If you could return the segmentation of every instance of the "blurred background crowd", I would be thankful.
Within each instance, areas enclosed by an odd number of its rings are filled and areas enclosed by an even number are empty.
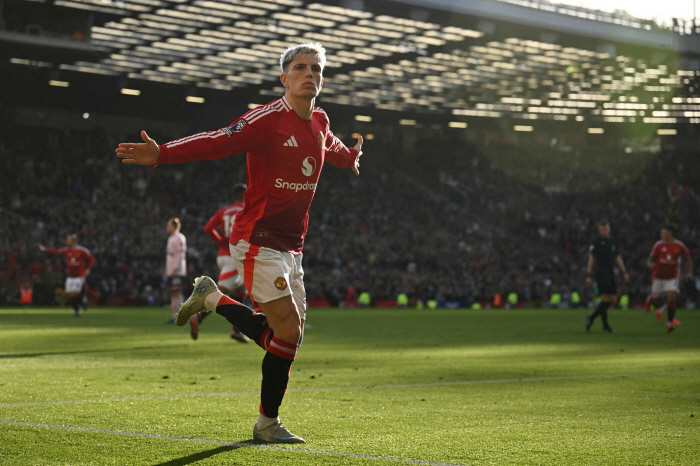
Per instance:
[[[410,145],[398,146],[386,140],[365,141],[361,177],[326,164],[312,205],[304,254],[305,284],[311,304],[339,306],[355,303],[360,293],[367,292],[374,303],[393,302],[403,292],[414,302],[434,300],[448,307],[493,303],[494,296],[517,293],[520,305],[542,306],[557,292],[565,304],[575,291],[585,304],[593,298],[592,289],[585,284],[588,246],[597,236],[597,221],[607,217],[632,279],[628,285],[619,280],[620,290],[638,304],[647,296],[652,276],[645,262],[663,224],[671,222],[679,228],[678,237],[692,250],[696,250],[700,233],[700,198],[692,185],[700,176],[691,150],[641,147],[580,147],[549,137],[525,143],[485,137],[479,147],[467,140],[424,131]],[[101,130],[81,131],[42,129],[39,138],[36,128],[13,127],[0,130],[0,155],[4,166],[0,194],[0,305],[18,302],[20,287],[33,287],[35,303],[51,304],[62,286],[65,268],[61,258],[38,251],[37,243],[60,248],[69,233],[78,233],[78,242],[90,250],[97,260],[87,283],[87,294],[94,305],[163,305],[169,298],[163,281],[167,218],[179,216],[188,244],[188,279],[203,274],[217,277],[216,246],[201,230],[218,208],[232,203],[231,186],[245,180],[245,155],[217,161],[146,168],[121,165],[113,152],[118,143],[135,139]],[[696,301],[695,282],[683,284],[684,298],[690,306]],[[169,137],[155,135],[160,144]]]

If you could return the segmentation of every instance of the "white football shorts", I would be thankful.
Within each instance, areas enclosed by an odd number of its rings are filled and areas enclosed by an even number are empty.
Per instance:
[[[217,264],[220,270],[217,286],[224,287],[229,291],[233,291],[243,285],[243,280],[237,269],[235,264],[231,256],[217,256]]]
[[[65,279],[64,293],[80,293],[82,290],[85,281],[85,277],[69,277]]]
[[[305,321],[306,307],[306,294],[303,282],[302,254],[296,255],[250,244],[240,239],[236,244],[230,246],[231,255],[247,290],[254,303],[266,303],[287,296],[291,295],[298,310],[301,320]]]
[[[658,279],[654,278],[652,281],[651,294],[655,297],[665,294],[667,292],[674,292],[679,293],[679,282],[678,278],[668,279]]]

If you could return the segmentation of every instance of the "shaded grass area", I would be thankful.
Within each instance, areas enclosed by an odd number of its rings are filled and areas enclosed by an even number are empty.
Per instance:
[[[81,432],[25,426],[0,425],[0,464],[60,464],[244,464],[400,464],[385,458],[468,465],[540,464],[700,464],[697,445],[700,437],[700,312],[679,311],[683,325],[669,335],[654,317],[639,311],[614,311],[610,320],[617,333],[604,335],[599,328],[584,332],[585,311],[537,310],[311,310],[309,324],[281,413],[284,423],[309,443],[282,451],[95,432]],[[258,404],[262,350],[253,344],[243,345],[229,339],[230,325],[217,315],[203,323],[199,341],[190,340],[187,329],[164,325],[167,309],[96,309],[75,320],[63,309],[0,309],[0,420],[223,442],[250,443]]]

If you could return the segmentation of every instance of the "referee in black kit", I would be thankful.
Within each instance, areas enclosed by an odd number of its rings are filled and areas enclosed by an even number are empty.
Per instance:
[[[609,325],[607,317],[607,310],[616,303],[616,286],[614,270],[615,263],[623,273],[625,282],[629,282],[629,276],[626,270],[622,259],[619,254],[617,244],[610,237],[610,225],[608,220],[603,219],[598,224],[599,237],[591,244],[587,268],[587,284],[595,283],[594,287],[601,300],[594,313],[588,316],[586,322],[586,330],[589,331],[595,319],[600,315],[603,322],[603,332],[614,333]]]

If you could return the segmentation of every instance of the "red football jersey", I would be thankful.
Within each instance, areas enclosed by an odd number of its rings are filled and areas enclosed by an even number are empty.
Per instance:
[[[94,256],[90,253],[88,249],[78,245],[75,249],[65,248],[58,249],[46,248],[45,252],[52,254],[62,255],[65,257],[67,265],[67,273],[69,277],[84,277],[86,268],[85,265],[85,261],[88,261],[87,269],[89,270],[93,267],[95,260]]]
[[[649,258],[655,261],[655,266],[653,270],[653,278],[664,279],[671,279],[678,278],[680,261],[681,256],[685,260],[689,260],[690,255],[686,246],[680,241],[676,240],[672,243],[667,243],[663,241],[658,241],[654,246]]]
[[[218,256],[230,256],[229,239],[230,235],[237,216],[244,207],[244,203],[238,202],[231,205],[219,209],[211,218],[205,226],[203,230],[219,247]],[[220,228],[223,234],[220,234],[218,230]]]
[[[358,153],[354,148],[348,148],[330,131],[328,117],[322,109],[314,108],[311,120],[304,120],[293,110],[284,97],[247,113],[227,127],[215,131],[201,133],[160,145],[159,165],[218,159],[247,152],[247,189],[244,196],[245,207],[237,216],[229,240],[232,245],[241,239],[252,244],[281,251],[301,253],[308,224],[308,213],[322,168],[325,161],[344,168],[351,168]]]

